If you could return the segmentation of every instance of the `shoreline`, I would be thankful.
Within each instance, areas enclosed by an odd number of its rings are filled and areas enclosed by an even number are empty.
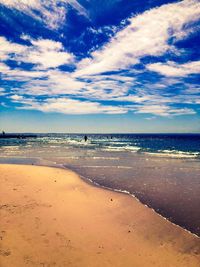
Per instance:
[[[2,165],[11,165],[32,166],[55,168],[73,172],[74,173],[82,180],[88,184],[95,187],[100,188],[114,192],[121,193],[129,196],[133,198],[141,204],[150,209],[156,214],[162,218],[167,221],[171,224],[181,229],[199,239],[200,239],[200,236],[181,226],[171,221],[166,217],[159,213],[152,207],[151,206],[144,203],[138,198],[133,194],[126,190],[122,190],[115,188],[107,187],[99,184],[91,179],[77,173],[72,169],[68,167],[66,167],[62,164],[50,165],[40,165],[35,163],[29,164],[31,163],[24,164],[26,163],[0,163],[0,167]]]
[[[141,202],[135,195],[130,193],[130,192],[126,190],[122,190],[114,188],[107,187],[99,184],[93,181],[89,178],[79,175],[80,178],[84,181],[89,183],[89,184],[98,188],[103,188],[101,189],[109,190],[115,192],[124,194],[129,196],[133,198],[141,204],[150,209],[159,216],[170,223],[171,224],[175,226],[180,228],[190,234],[200,239],[200,238],[197,234],[193,233],[187,229],[184,228],[179,225],[174,223],[167,218],[160,214],[154,209],[146,204]],[[70,168],[68,169],[72,171],[74,171],[70,169]],[[67,171],[67,168],[63,168],[66,169]]]
[[[178,227],[151,210],[135,198],[123,193],[105,189],[82,179],[77,174],[70,170],[54,167],[9,164],[0,164],[2,184],[1,193],[1,206],[2,218],[1,227],[3,231],[1,241],[2,245],[1,256],[4,266],[15,267],[32,266],[129,266],[172,266],[198,266],[200,243],[199,238],[187,232],[183,228]],[[16,251],[16,241],[18,247]]]

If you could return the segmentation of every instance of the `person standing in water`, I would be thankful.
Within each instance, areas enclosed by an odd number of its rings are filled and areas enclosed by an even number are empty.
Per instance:
[[[88,138],[86,134],[84,137],[85,142],[87,142]]]

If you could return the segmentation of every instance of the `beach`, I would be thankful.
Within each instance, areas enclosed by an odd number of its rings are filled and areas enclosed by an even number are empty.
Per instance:
[[[173,224],[156,213],[151,209],[140,203],[137,199],[126,194],[100,188],[84,181],[75,173],[69,170],[49,167],[1,164],[0,169],[1,177],[0,220],[0,266],[5,267],[41,266],[49,267],[80,266],[132,266],[136,267],[153,266],[182,266],[199,266],[200,256],[200,239],[196,236]]]
[[[159,214],[175,224],[180,226],[185,229],[200,237],[200,227],[199,223],[200,219],[199,207],[200,199],[200,134],[170,134],[166,135],[160,134],[115,134],[111,135],[101,134],[88,135],[88,139],[85,143],[83,134],[58,134],[38,134],[36,138],[5,138],[0,139],[0,163],[15,164],[41,165],[59,167],[65,168],[74,171],[82,177],[102,187],[120,191],[125,191],[132,195],[136,196],[139,201],[153,209]]]

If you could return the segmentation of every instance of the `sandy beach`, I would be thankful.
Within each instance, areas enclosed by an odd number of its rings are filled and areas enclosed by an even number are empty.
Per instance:
[[[103,266],[144,267],[148,266],[177,267],[192,267],[199,266],[200,258],[200,239],[166,220],[132,197],[128,195],[107,190],[93,186],[80,179],[76,173],[68,170],[46,167],[0,164],[1,181],[0,194],[0,267],[17,267],[30,266],[53,267],[78,266],[90,267]]]

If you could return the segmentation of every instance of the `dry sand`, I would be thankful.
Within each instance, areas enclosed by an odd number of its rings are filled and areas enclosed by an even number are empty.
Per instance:
[[[83,181],[73,172],[56,168],[18,165],[0,165],[1,181],[0,196],[0,267],[22,267],[26,266],[47,267],[63,267],[67,266],[88,267],[104,266],[143,267],[153,266],[170,267],[183,266],[191,267],[200,266],[200,239],[172,224],[130,196],[95,187]]]

